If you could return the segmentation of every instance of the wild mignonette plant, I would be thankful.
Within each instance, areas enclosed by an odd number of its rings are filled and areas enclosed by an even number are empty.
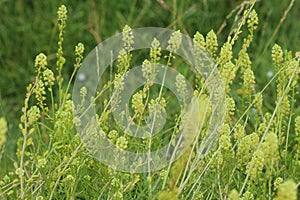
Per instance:
[[[0,149],[1,151],[0,155],[0,159],[1,159],[3,152],[5,148],[6,137],[7,127],[7,123],[5,119],[4,118],[0,118]]]
[[[123,30],[123,46],[110,70],[103,79],[103,86],[94,99],[97,111],[97,122],[102,130],[98,132],[92,128],[85,131],[87,135],[96,139],[86,142],[79,134],[76,128],[82,122],[72,114],[83,112],[88,91],[86,87],[81,87],[80,94],[82,101],[80,105],[74,105],[70,92],[72,82],[84,59],[84,44],[78,43],[75,47],[73,72],[68,81],[63,78],[62,69],[67,65],[63,47],[64,33],[67,23],[67,9],[63,4],[57,11],[59,32],[55,65],[50,65],[45,54],[41,53],[35,57],[35,80],[28,85],[19,126],[22,137],[18,140],[17,159],[13,164],[14,168],[7,172],[5,176],[0,178],[0,199],[156,199],[160,200],[171,199],[230,199],[234,200],[269,199],[283,200],[300,198],[298,193],[300,182],[300,117],[296,109],[299,104],[299,57],[275,44],[272,49],[271,55],[276,73],[272,79],[262,90],[258,90],[249,51],[258,23],[258,16],[252,6],[246,10],[237,27],[222,46],[213,30],[205,36],[198,32],[193,36],[193,46],[195,53],[205,51],[217,65],[225,89],[227,109],[215,148],[205,153],[200,150],[200,144],[208,128],[208,120],[212,112],[209,91],[203,77],[192,75],[192,71],[183,70],[175,78],[175,87],[178,95],[182,97],[184,109],[187,103],[185,97],[188,91],[185,79],[191,80],[194,90],[194,99],[198,102],[199,110],[207,112],[197,113],[197,136],[191,145],[179,159],[160,170],[151,172],[146,170],[142,173],[127,173],[118,171],[103,164],[92,156],[97,147],[97,138],[104,137],[121,150],[138,152],[158,149],[170,142],[169,148],[176,151],[175,138],[181,129],[179,121],[185,120],[184,113],[177,109],[178,103],[171,97],[171,92],[153,83],[158,74],[160,63],[179,69],[189,67],[176,53],[182,43],[182,34],[178,31],[174,32],[169,39],[167,48],[168,52],[163,51],[159,39],[153,38],[150,49],[142,63],[142,76],[147,82],[133,94],[127,112],[131,115],[130,120],[138,124],[145,124],[151,115],[159,122],[164,121],[166,112],[172,114],[166,118],[165,129],[150,139],[136,138],[129,134],[128,130],[122,131],[112,119],[112,115],[122,100],[121,94],[124,90],[125,80],[133,63],[140,61],[134,51],[134,36],[130,27],[126,25]],[[274,110],[264,109],[264,93],[271,83],[276,83]],[[7,122],[0,117],[0,156],[4,153],[7,128]],[[242,43],[240,49],[236,44],[238,40]],[[247,36],[241,34],[242,27]],[[125,110],[119,116],[126,116]]]

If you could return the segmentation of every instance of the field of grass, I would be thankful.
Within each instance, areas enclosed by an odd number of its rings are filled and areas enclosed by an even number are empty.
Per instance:
[[[300,23],[300,3],[295,0],[257,1],[253,7],[253,1],[205,0],[201,1],[189,0],[183,1],[175,0],[165,1],[161,0],[87,1],[32,1],[18,0],[14,1],[0,0],[0,117],[7,122],[7,131],[3,131],[6,123],[0,123],[0,178],[0,199],[12,199],[16,198],[29,199],[108,199],[268,199],[300,199],[300,165],[300,129],[299,88],[298,75],[299,71]],[[213,60],[220,62],[221,75],[226,77],[226,56],[221,59],[222,49],[228,40],[228,36],[239,35],[232,48],[232,61],[235,66],[242,66],[230,84],[230,91],[226,91],[226,98],[234,100],[235,106],[228,113],[220,136],[231,145],[223,141],[218,142],[218,150],[214,150],[201,161],[197,160],[197,145],[199,141],[195,141],[195,148],[191,148],[181,159],[160,171],[134,174],[118,172],[99,163],[89,155],[76,136],[72,118],[68,112],[70,98],[64,97],[61,93],[65,92],[74,68],[75,57],[83,54],[83,59],[100,43],[115,34],[121,32],[126,25],[133,28],[148,27],[161,27],[179,31],[193,38],[198,30],[205,37],[212,29],[218,39],[215,51],[210,54]],[[57,20],[57,10],[64,3],[68,11],[67,23],[63,33],[63,52],[66,59],[60,75],[66,80],[60,85],[59,81],[53,85],[53,91],[46,95],[46,104],[45,108],[39,104],[39,99],[31,100],[23,112],[25,94],[31,93],[26,88],[30,83],[34,84],[42,76],[37,69],[43,70],[45,66],[35,63],[36,56],[41,52],[46,55],[49,69],[55,71],[60,61],[57,62],[58,43],[62,38],[58,36],[60,24]],[[269,160],[265,157],[263,167],[254,175],[248,165],[254,163],[259,166],[258,150],[252,152],[247,162],[241,164],[238,158],[240,146],[246,137],[254,134],[258,135],[259,144],[266,147],[273,146],[270,142],[276,140],[274,159]],[[120,130],[108,118],[98,122],[108,135],[113,130],[117,130],[118,135],[110,138],[117,146],[139,152],[147,142],[133,139],[127,135],[121,135]],[[244,17],[243,12],[256,10],[259,23],[250,42],[250,46],[243,51],[244,46],[251,31],[247,23],[241,27],[241,33],[235,33]],[[25,111],[32,109],[36,104],[41,114],[32,125],[32,133],[26,123],[19,127],[21,115],[28,119]],[[172,63],[188,80],[192,80],[194,88],[204,86],[198,77],[194,77],[190,71],[181,70],[182,62],[178,57]],[[248,54],[252,63],[243,68],[241,52]],[[84,52],[74,54],[74,48],[80,42],[84,44]],[[160,136],[155,139],[163,144],[156,144],[153,148],[160,148],[170,135],[166,137]],[[256,82],[247,88],[245,75],[251,78],[252,72]],[[137,122],[143,121],[143,115],[133,107],[130,112],[137,115]],[[168,125],[173,128],[177,126],[176,117],[167,118]],[[256,107],[256,98],[263,89],[263,103]],[[176,104],[169,97],[164,108],[169,109]],[[209,39],[206,38],[205,50],[210,53]],[[244,132],[240,139],[233,135],[239,131]],[[200,106],[205,106],[205,98],[200,97]],[[281,58],[279,49],[288,50]],[[1,134],[5,135],[5,143],[1,144]],[[68,92],[72,93],[73,79]],[[155,97],[150,92],[147,94],[150,99]],[[55,74],[56,79],[59,75],[59,69]],[[119,69],[112,72],[121,74]],[[139,142],[144,144],[135,148]],[[44,165],[43,157],[48,159]],[[291,72],[293,66],[298,69]],[[167,97],[169,91],[163,91]],[[205,166],[211,162],[211,168]],[[276,43],[280,48],[273,48]],[[160,107],[165,105],[159,101]],[[298,196],[293,192],[298,190]],[[68,100],[61,103],[61,99]],[[35,96],[33,91],[31,99]],[[197,177],[202,177],[200,182]]]

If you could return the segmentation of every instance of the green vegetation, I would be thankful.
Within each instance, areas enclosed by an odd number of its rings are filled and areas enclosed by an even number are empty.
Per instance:
[[[8,1],[0,1],[0,59],[1,73],[0,88],[0,199],[183,199],[295,199],[300,198],[300,121],[299,98],[299,49],[299,4],[294,1],[266,1],[262,2],[242,1],[233,4],[229,1],[175,1],[171,3],[162,1],[111,1],[65,2],[68,9],[55,1],[39,1],[27,2],[19,0],[14,2]],[[174,58],[177,49],[169,48],[170,53],[160,50],[159,41],[153,41],[151,50],[144,56],[152,62],[160,62],[170,64],[187,78],[196,90],[194,98],[199,102],[199,107],[207,109],[207,116],[200,117],[199,137],[180,159],[160,171],[131,174],[117,171],[102,164],[91,156],[93,151],[87,151],[76,129],[76,121],[72,116],[78,105],[73,106],[71,92],[73,81],[71,74],[76,73],[85,57],[98,43],[123,29],[123,32],[130,34],[131,28],[153,26],[170,28],[192,36],[194,40],[194,48],[206,51],[218,66],[225,87],[227,107],[226,118],[220,132],[220,136],[216,147],[203,158],[199,146],[209,125],[202,122],[211,115],[207,86],[202,78],[194,75],[187,64],[179,57]],[[157,108],[176,113],[167,118],[168,133],[162,132],[152,141],[136,139],[121,131],[109,116],[113,111],[113,102],[118,99],[111,95],[110,89],[122,90],[120,77],[128,72],[130,64],[140,61],[137,54],[131,52],[125,37],[124,44],[125,53],[120,52],[117,62],[113,64],[113,80],[106,74],[107,82],[99,93],[103,92],[104,100],[98,105],[110,105],[108,110],[100,106],[98,122],[103,131],[104,136],[121,149],[139,152],[150,147],[156,149],[167,143],[180,129],[177,121],[185,114],[173,108],[177,103],[170,98],[170,91],[162,89],[162,96],[154,93],[161,88],[151,84],[151,76],[155,76],[155,72],[148,72],[147,61],[143,61],[143,69],[148,83],[132,96],[130,113],[136,123],[144,123],[146,116],[157,112]],[[179,92],[185,94],[185,85],[179,75],[176,79],[176,86]],[[176,31],[175,41],[180,41],[181,33]],[[81,95],[83,100],[87,92],[82,87]],[[170,39],[170,44],[176,47],[175,42]],[[272,77],[267,76],[268,72],[273,72]]]

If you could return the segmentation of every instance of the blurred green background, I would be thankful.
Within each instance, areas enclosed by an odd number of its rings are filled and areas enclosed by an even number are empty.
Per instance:
[[[6,145],[6,152],[1,161],[4,165],[14,160],[15,154],[13,150],[16,145],[16,139],[22,135],[17,129],[26,87],[34,78],[34,69],[33,65],[35,56],[40,52],[44,52],[48,57],[50,64],[55,62],[55,54],[57,47],[57,29],[56,14],[58,6],[64,3],[68,9],[68,19],[64,43],[64,51],[68,61],[64,70],[65,77],[69,77],[73,67],[74,53],[74,46],[79,42],[84,43],[86,48],[85,55],[94,48],[97,44],[116,33],[121,31],[126,23],[133,28],[150,26],[177,29],[192,36],[198,31],[204,35],[212,29],[219,35],[219,47],[224,43],[234,24],[235,17],[242,17],[238,12],[243,6],[247,7],[247,1],[217,0],[124,0],[77,1],[73,0],[60,1],[46,0],[42,1],[22,0],[0,0],[0,116],[5,117],[9,125],[8,141]],[[250,50],[250,56],[253,61],[253,69],[257,79],[258,87],[263,87],[268,80],[267,72],[273,70],[270,53],[275,42],[294,52],[300,50],[300,0],[295,0],[284,21],[280,25],[280,19],[282,19],[291,2],[287,0],[263,0],[256,3],[255,8],[259,16],[260,23]],[[279,28],[277,33],[275,27]],[[226,24],[222,29],[222,24]],[[223,22],[227,17],[226,23]]]

